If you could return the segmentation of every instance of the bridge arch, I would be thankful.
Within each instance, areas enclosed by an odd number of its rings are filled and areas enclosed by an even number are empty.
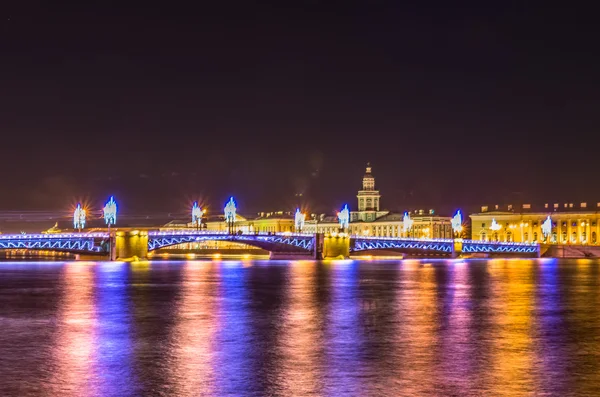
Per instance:
[[[153,251],[158,249],[181,244],[208,241],[225,241],[235,243],[244,244],[265,250],[270,252],[283,253],[312,253],[314,248],[314,240],[313,236],[307,235],[266,235],[262,234],[250,235],[206,234],[192,233],[188,234],[162,233],[154,233],[149,235],[148,244],[148,252]]]

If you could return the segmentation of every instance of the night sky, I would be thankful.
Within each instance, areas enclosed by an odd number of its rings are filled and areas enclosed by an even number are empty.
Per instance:
[[[430,3],[428,8],[373,2],[275,2],[294,6],[256,6],[246,2],[221,2],[222,10],[198,1],[187,7],[167,2],[122,6],[121,2],[62,6],[33,1],[7,1],[0,7],[0,150],[0,210],[63,210],[81,199],[99,209],[109,195],[116,195],[122,210],[139,213],[162,211],[186,211],[191,200],[199,199],[218,213],[229,195],[236,195],[241,213],[292,208],[299,204],[313,211],[332,212],[346,201],[354,208],[365,165],[370,160],[385,209],[396,210],[433,207],[443,211],[489,203],[574,201],[600,202],[598,134],[600,122],[598,27],[596,15],[591,9],[559,7],[472,8]]]

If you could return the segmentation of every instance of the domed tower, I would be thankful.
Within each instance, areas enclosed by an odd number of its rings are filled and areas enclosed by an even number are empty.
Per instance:
[[[377,214],[380,210],[380,195],[378,190],[375,190],[375,179],[371,171],[370,163],[367,163],[366,171],[363,178],[362,190],[358,191],[357,197],[358,199],[358,219],[364,221],[372,221],[376,219]]]

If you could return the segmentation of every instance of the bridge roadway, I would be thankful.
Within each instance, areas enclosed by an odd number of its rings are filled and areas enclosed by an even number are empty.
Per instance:
[[[437,239],[423,239],[388,237],[347,236],[343,234],[324,235],[289,233],[229,234],[225,232],[199,231],[188,230],[174,231],[131,230],[112,232],[110,241],[108,232],[81,233],[33,234],[0,235],[0,250],[13,250],[17,249],[61,251],[77,254],[103,255],[107,256],[111,247],[111,258],[145,258],[148,252],[178,244],[205,241],[228,241],[251,245],[272,252],[272,257],[299,256],[316,258],[329,257],[347,257],[352,254],[384,250],[417,255],[455,257],[461,254],[483,254],[540,257],[540,244],[520,243],[488,242],[469,240]]]

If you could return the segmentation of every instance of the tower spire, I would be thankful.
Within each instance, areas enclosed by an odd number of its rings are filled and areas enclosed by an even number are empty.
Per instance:
[[[375,220],[380,209],[379,201],[380,197],[379,191],[376,190],[375,185],[375,179],[372,173],[371,162],[367,162],[366,171],[363,177],[362,184],[362,189],[357,193],[358,203],[358,213],[356,216],[356,220],[371,221]]]

